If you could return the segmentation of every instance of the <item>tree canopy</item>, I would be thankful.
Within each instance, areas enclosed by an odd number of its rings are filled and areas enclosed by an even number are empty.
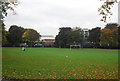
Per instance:
[[[94,43],[94,46],[97,47],[99,46],[100,38],[99,39],[101,32],[101,27],[97,27],[95,28],[94,28],[90,30],[89,31],[89,37],[88,38],[89,42]]]
[[[112,25],[110,24],[108,25],[107,24],[105,28],[101,30],[100,41],[100,45],[103,47],[116,48],[118,48],[118,44],[119,44],[118,38],[119,34],[118,35],[119,28],[116,24],[116,27],[113,27],[113,25],[111,29],[111,26],[109,28],[109,25]],[[114,26],[115,26],[115,25],[114,24]]]
[[[8,35],[7,31],[5,30],[4,17],[7,16],[7,10],[10,10],[14,12],[14,6],[18,5],[18,1],[16,0],[0,0],[0,42],[2,40],[2,43],[3,47],[6,43],[7,45],[7,40],[6,36]],[[1,43],[0,43],[0,44],[1,44]]]
[[[24,29],[23,27],[15,25],[11,25],[8,31],[4,30],[2,30],[3,36],[2,35],[3,38],[2,39],[3,43],[2,41],[2,46],[19,46],[21,42],[22,43],[28,43],[32,41],[36,41],[39,40],[40,36],[38,32],[36,30],[32,29]]]
[[[104,27],[106,28],[113,29],[118,27],[118,24],[116,23],[109,23]]]
[[[82,44],[83,40],[83,31],[79,28],[75,28],[73,29],[69,27],[63,27],[58,29],[60,30],[59,34],[56,36],[55,41],[55,45],[58,47],[69,47],[71,45],[75,45],[75,44],[79,45]]]
[[[20,27],[17,26],[17,25],[13,25],[9,28],[9,32],[8,39],[11,45],[15,46],[16,45],[20,45],[18,44],[22,42],[22,36],[24,32],[24,28]]]
[[[35,30],[33,29],[26,29],[26,30],[23,35],[22,38],[27,41],[38,41],[40,37],[39,33]]]

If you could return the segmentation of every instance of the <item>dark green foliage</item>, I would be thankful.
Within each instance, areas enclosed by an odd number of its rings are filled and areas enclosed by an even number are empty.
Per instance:
[[[69,27],[64,28],[63,26],[63,28],[59,28],[59,32],[60,31],[58,35],[57,35],[55,39],[55,43],[57,47],[67,47],[67,44],[68,40],[66,39],[69,39],[69,35],[70,31],[71,31],[73,30]]]
[[[3,23],[3,19],[1,17],[0,22],[0,44],[2,44],[2,46],[6,46],[8,44],[7,37],[9,33],[9,32],[5,30],[5,24]],[[1,16],[3,16],[2,14]]]
[[[18,1],[16,0],[0,0],[0,32],[1,30],[0,35],[2,35],[2,37],[0,37],[0,42],[2,39],[2,46],[7,46],[8,44],[7,35],[8,37],[9,32],[5,30],[4,18],[7,16],[7,10],[9,10],[14,11],[14,7],[12,6],[16,6],[18,3]]]
[[[101,28],[99,27],[95,27],[97,28],[94,28],[90,30],[89,31],[89,38],[88,39],[90,43],[94,44],[94,47],[99,47],[100,37],[101,32]]]
[[[21,42],[22,43],[26,43],[25,42],[29,44],[30,45],[34,44],[34,40],[35,41],[39,40],[40,35],[39,34],[36,30],[32,29],[25,29],[22,27],[16,25],[12,25],[12,27],[11,25],[9,29],[7,32],[3,26],[2,32],[3,36],[2,34],[2,39],[3,43],[2,41],[2,46],[19,46]]]
[[[64,28],[60,28],[60,31],[58,35],[56,36],[55,41],[55,45],[58,47],[63,47],[61,48],[68,47],[71,45],[78,44],[82,44],[83,40],[83,32],[80,28],[72,29],[69,27],[62,27]]]
[[[118,24],[116,23],[108,23],[105,27],[105,28],[114,29],[112,28],[117,28],[118,26]]]
[[[21,42],[22,44],[22,36],[24,32],[24,28],[20,27],[19,27],[16,25],[12,25],[9,29],[9,33],[10,33],[8,37],[9,42],[11,46],[18,46]]]
[[[78,28],[74,29],[72,29],[72,31],[70,35],[70,41],[69,45],[70,45],[73,44],[71,45],[75,44],[79,45],[82,44],[84,39],[83,38],[83,33],[82,29]]]
[[[6,31],[4,27],[2,27],[2,46],[7,46],[8,42],[7,36],[8,38],[9,33],[10,32]]]
[[[120,24],[118,27],[118,46],[120,49]]]

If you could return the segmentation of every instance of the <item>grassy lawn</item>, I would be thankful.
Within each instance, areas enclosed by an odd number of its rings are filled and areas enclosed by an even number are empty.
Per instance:
[[[3,73],[3,77],[7,78],[26,79],[117,79],[118,75],[118,50],[104,49],[72,49],[54,48],[27,48],[27,50],[26,51],[22,51],[21,48],[3,48],[2,50],[2,54],[3,62],[2,60],[3,65],[2,69]]]

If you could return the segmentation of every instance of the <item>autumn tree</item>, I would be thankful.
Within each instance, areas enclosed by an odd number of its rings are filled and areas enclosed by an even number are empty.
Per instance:
[[[36,30],[32,29],[26,29],[26,30],[22,36],[23,40],[29,44],[31,47],[33,43],[30,42],[38,41],[40,39],[40,35]]]
[[[1,6],[0,7],[2,15],[3,13],[6,17],[7,15],[7,10],[10,10],[14,12],[15,14],[14,9],[14,7],[18,5],[18,0],[1,0],[0,2]]]
[[[106,20],[111,18],[109,17],[113,14],[111,10],[113,6],[113,4],[114,6],[116,2],[117,4],[118,0],[99,0],[103,2],[103,3],[100,8],[98,8],[99,15],[103,16],[101,17],[101,21],[106,22],[108,21]]]
[[[10,10],[14,12],[15,14],[14,9],[14,7],[18,5],[18,1],[16,0],[0,0],[0,27],[2,27],[4,23],[3,24],[4,20],[4,17],[7,16],[7,10]]]
[[[113,48],[118,48],[118,28],[111,29],[107,28],[103,28],[105,29],[101,30],[100,40],[100,44],[102,47]]]

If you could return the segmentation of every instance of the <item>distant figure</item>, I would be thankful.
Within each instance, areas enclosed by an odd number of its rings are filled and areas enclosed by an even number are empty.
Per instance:
[[[22,47],[22,51],[25,51],[26,49],[26,47]]]
[[[22,47],[22,52],[24,49],[24,47]]]
[[[26,49],[26,47],[24,47],[24,52]]]

